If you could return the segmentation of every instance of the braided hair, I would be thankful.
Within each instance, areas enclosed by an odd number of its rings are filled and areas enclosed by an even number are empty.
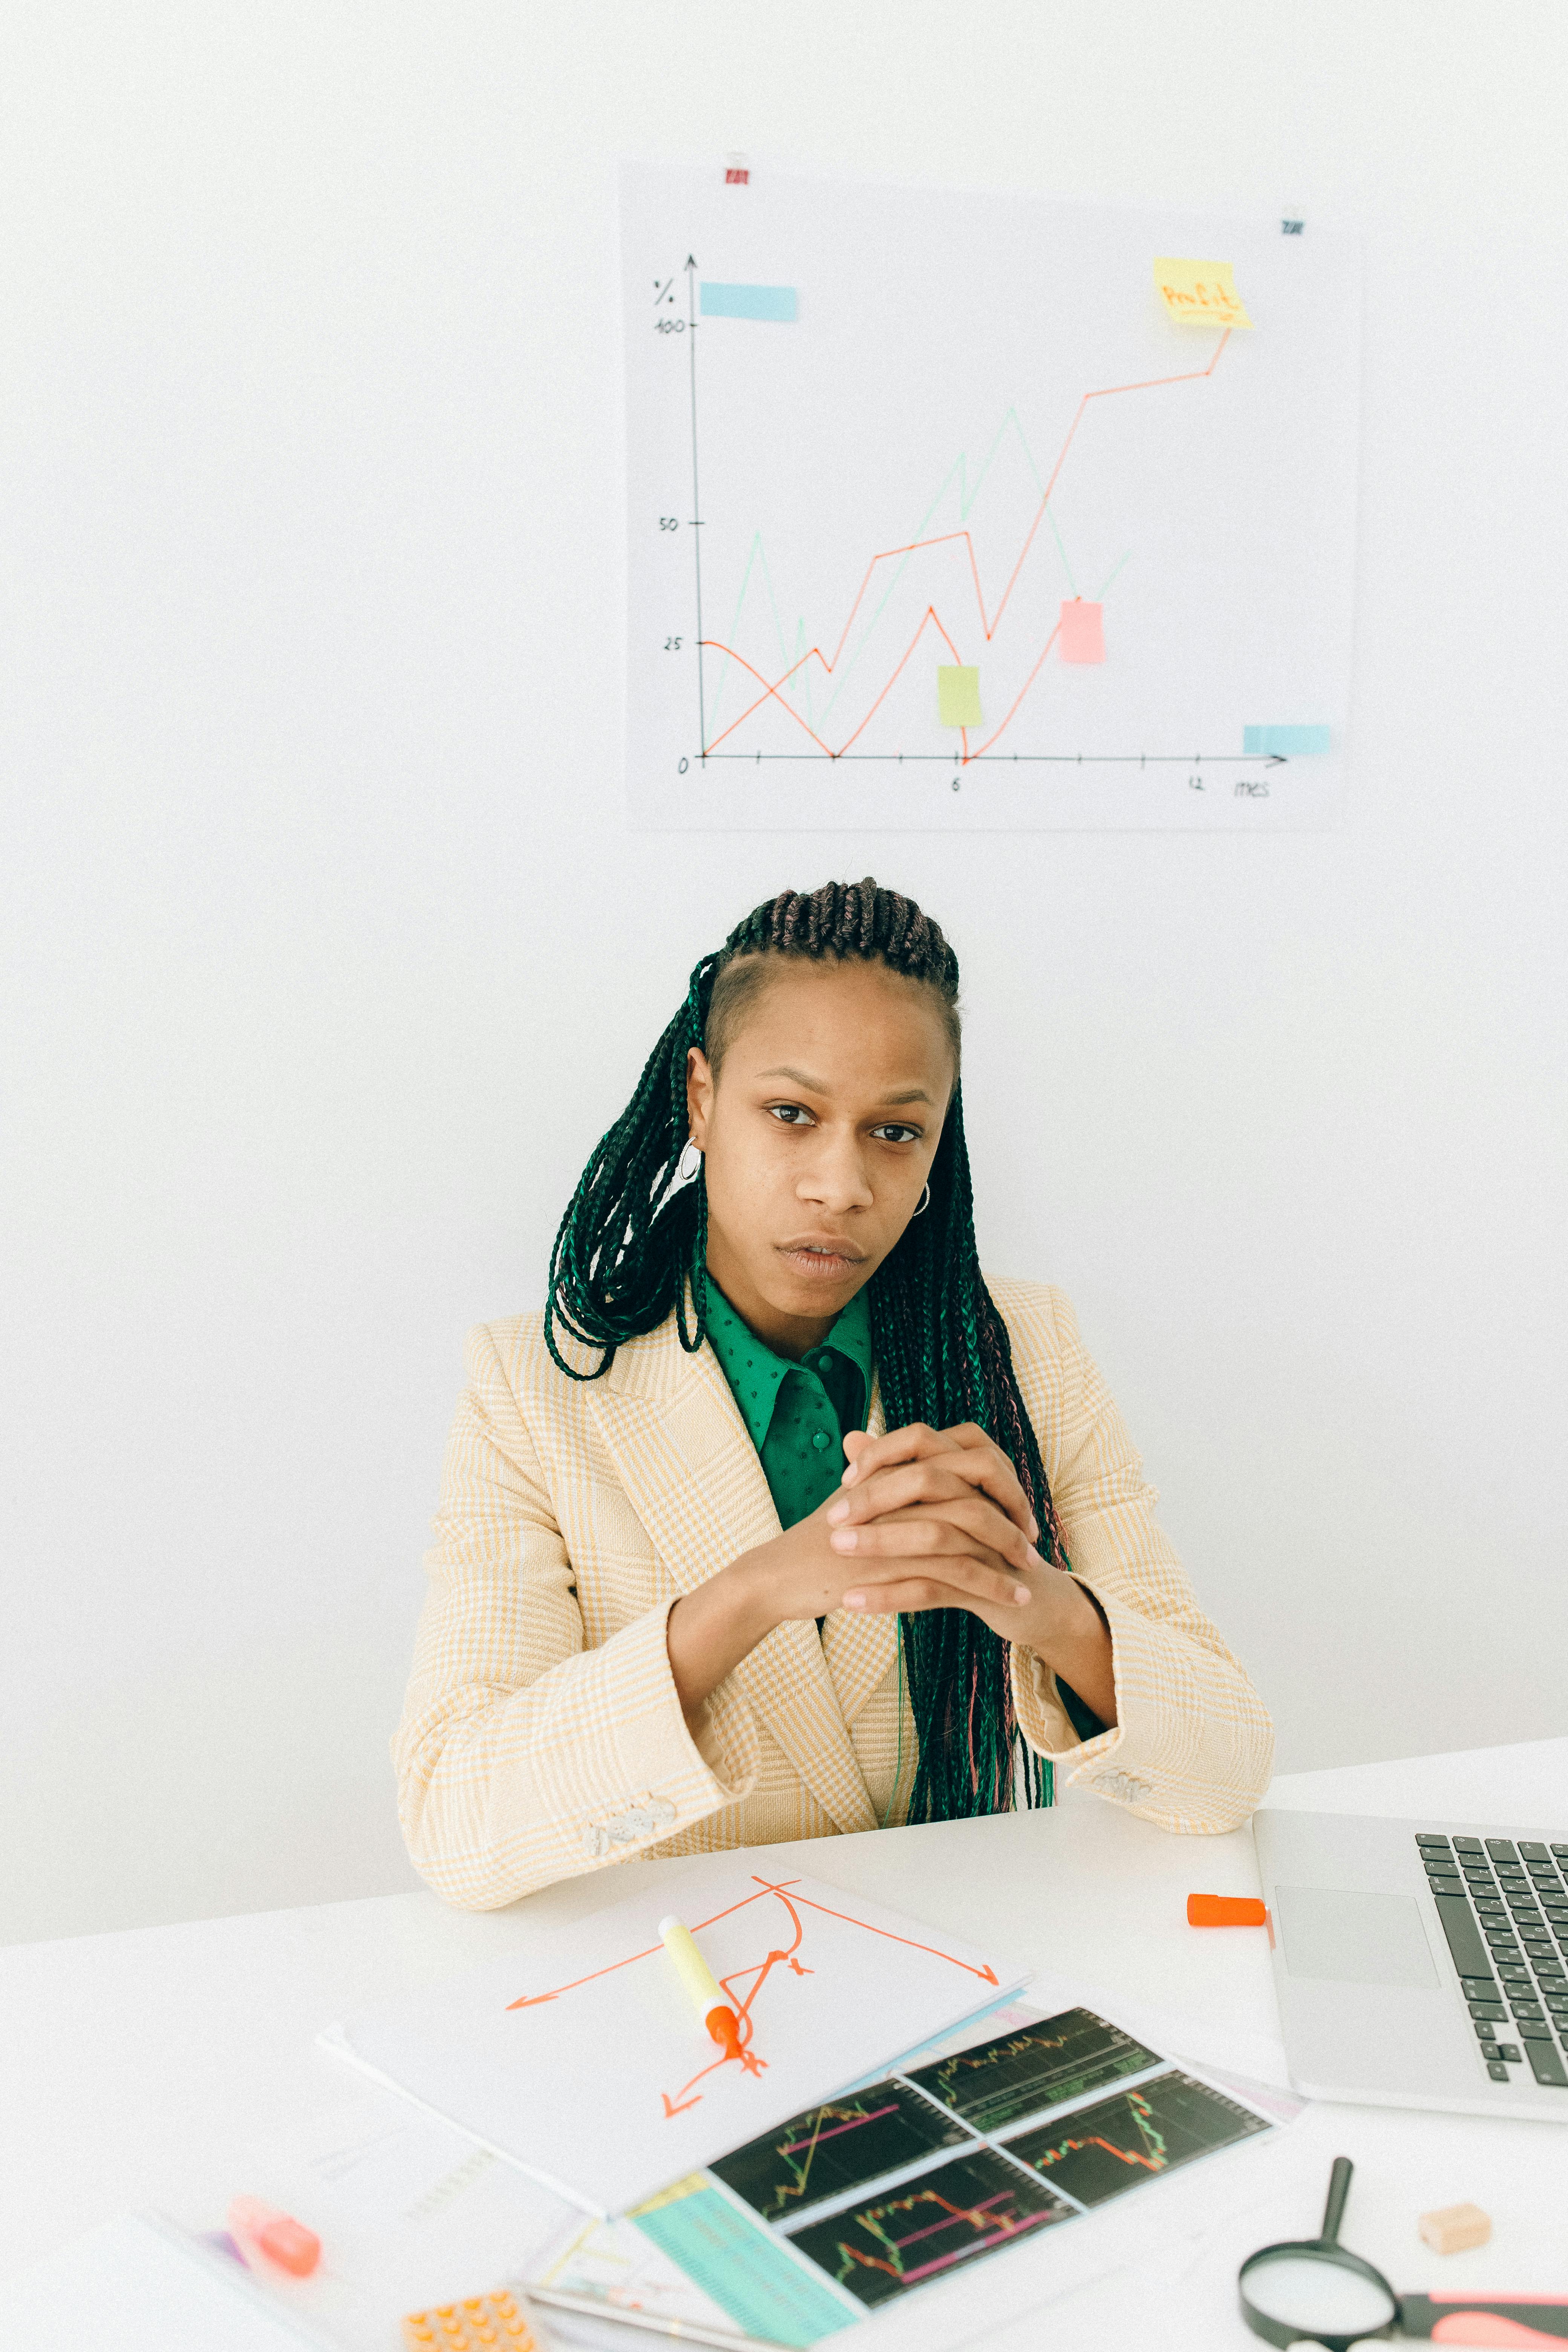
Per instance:
[[[939,927],[910,900],[868,879],[857,885],[828,884],[808,895],[785,891],[754,909],[692,972],[686,999],[649,1056],[629,1105],[596,1146],[560,1225],[552,1257],[544,1329],[552,1358],[571,1379],[601,1378],[622,1344],[675,1317],[682,1348],[695,1353],[704,1343],[707,1312],[707,1202],[704,1174],[682,1182],[679,1165],[688,1132],[688,1051],[700,1046],[716,1069],[743,1004],[774,958],[876,962],[935,992],[957,1056],[958,961]],[[1068,1565],[1035,1433],[1014,1373],[1008,1333],[980,1272],[960,1087],[955,1083],[931,1174],[929,1213],[911,1221],[867,1286],[876,1364],[888,1428],[976,1423],[1010,1458],[1039,1525],[1039,1549],[1059,1567]],[[1026,1805],[1052,1802],[1051,1765],[1020,1745],[1005,1642],[970,1612],[952,1608],[901,1616],[901,1651],[920,1751],[907,1818],[914,1822],[1013,1810],[1020,1783]],[[565,1358],[563,1339],[599,1357],[586,1368]]]

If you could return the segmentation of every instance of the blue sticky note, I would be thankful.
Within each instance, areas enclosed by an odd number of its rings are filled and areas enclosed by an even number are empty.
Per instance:
[[[703,282],[700,287],[700,308],[703,317],[721,317],[795,324],[797,313],[797,293],[793,287]]]
[[[1331,730],[1325,725],[1276,724],[1245,726],[1243,731],[1243,756],[1279,755],[1289,757],[1327,754],[1331,748]]]

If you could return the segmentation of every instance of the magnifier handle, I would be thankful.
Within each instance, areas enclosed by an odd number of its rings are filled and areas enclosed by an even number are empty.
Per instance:
[[[1339,2156],[1333,2162],[1321,2233],[1321,2241],[1329,2245],[1337,2243],[1353,2170],[1352,2159]]]
[[[1506,2347],[1557,2345],[1568,2340],[1568,2297],[1524,2294],[1475,2298],[1457,2293],[1438,2295],[1411,2294],[1401,2297],[1400,2324],[1404,2336],[1455,2345]]]

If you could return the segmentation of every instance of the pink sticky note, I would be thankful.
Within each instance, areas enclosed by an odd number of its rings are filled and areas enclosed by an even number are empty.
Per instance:
[[[1101,604],[1075,599],[1060,603],[1058,649],[1060,659],[1072,664],[1101,664],[1105,657]]]

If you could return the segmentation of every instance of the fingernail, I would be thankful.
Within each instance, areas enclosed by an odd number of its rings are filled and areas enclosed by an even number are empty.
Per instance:
[[[1031,1541],[1037,1541],[1039,1534],[1039,1524],[1037,1518],[1031,1514],[1029,1531]]]
[[[844,1604],[847,1608],[861,1609],[865,1607],[867,1596],[864,1591],[847,1592],[843,1597]]]
[[[856,1476],[856,1465],[852,1461],[842,1473],[841,1483],[847,1485],[853,1482]]]
[[[853,1529],[838,1529],[830,1538],[830,1546],[839,1552],[855,1549],[858,1543],[858,1532]]]
[[[829,1523],[839,1523],[848,1516],[849,1506],[846,1500],[835,1503],[826,1514]]]
[[[1015,1586],[1013,1596],[1016,1604],[1022,1605],[1032,1598],[1029,1589],[1025,1586]]]
[[[1029,1564],[1039,1569],[1045,1565],[1042,1556],[1037,1549],[1031,1549],[1028,1554]]]

